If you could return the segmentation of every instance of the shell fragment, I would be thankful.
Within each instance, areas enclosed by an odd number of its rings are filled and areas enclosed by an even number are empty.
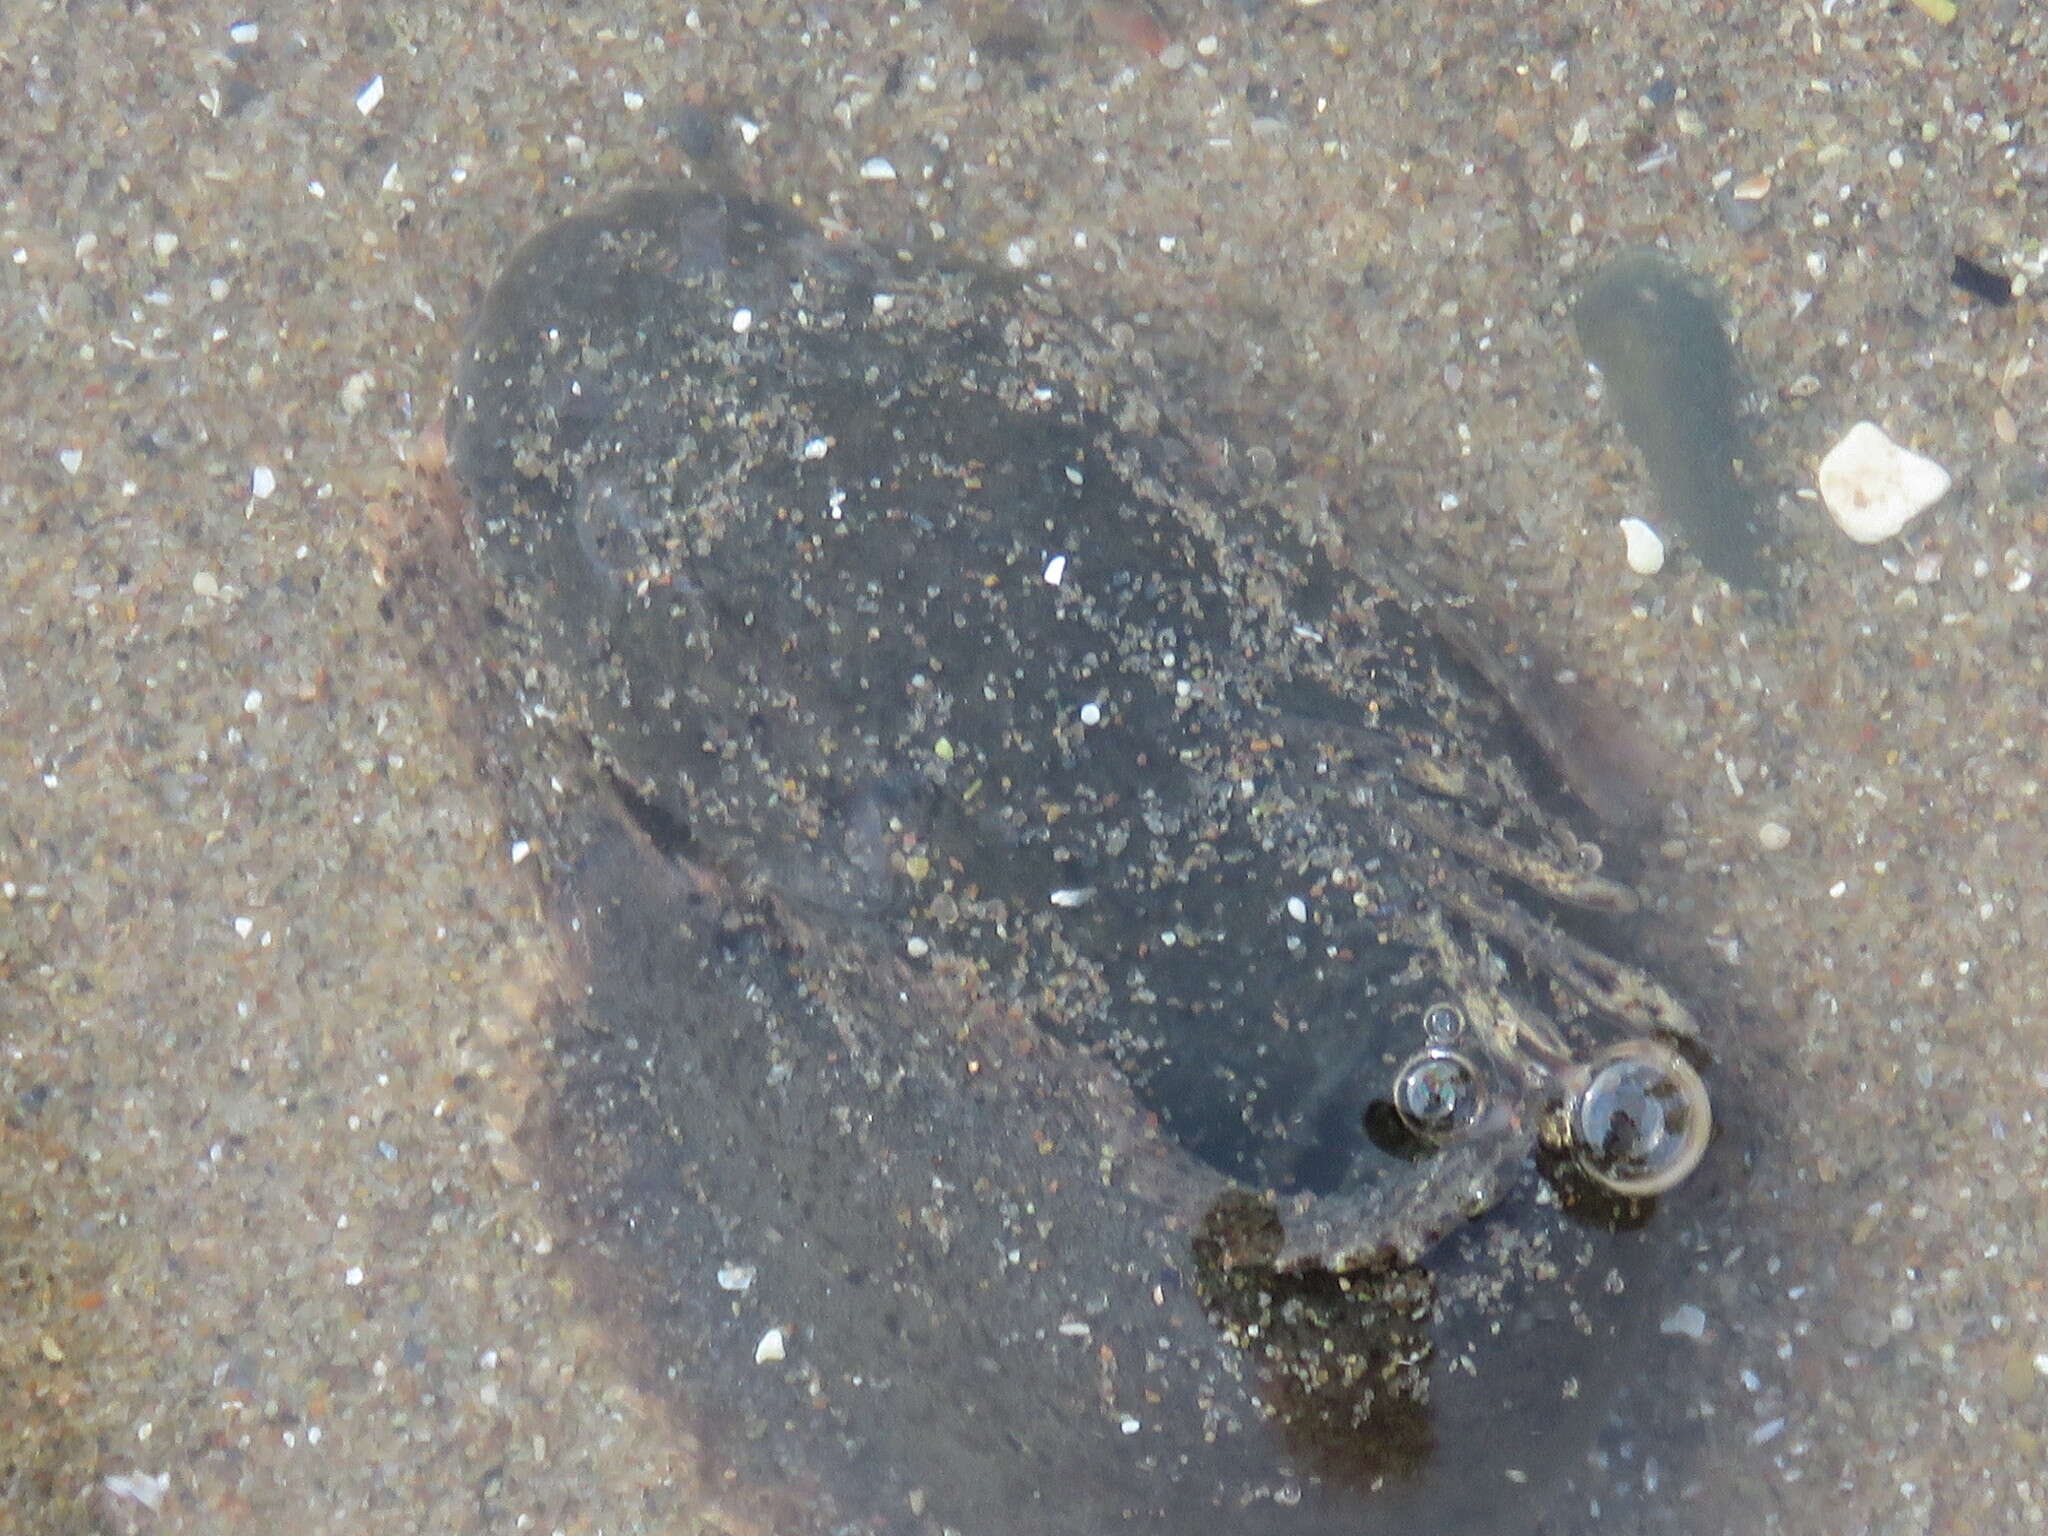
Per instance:
[[[1630,569],[1638,574],[1651,575],[1658,573],[1664,565],[1665,551],[1661,537],[1650,524],[1639,518],[1629,517],[1620,520],[1619,527],[1625,542],[1625,559]]]

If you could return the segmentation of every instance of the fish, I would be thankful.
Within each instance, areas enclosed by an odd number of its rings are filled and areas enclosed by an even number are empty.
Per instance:
[[[643,186],[543,230],[512,254],[465,336],[445,417],[450,463],[463,495],[476,662],[487,756],[538,863],[565,961],[550,1015],[551,1088],[531,1136],[584,1283],[645,1379],[778,1531],[1394,1531],[1424,1520],[1495,1529],[1587,1439],[1653,1292],[1647,1213],[1695,1172],[1712,1137],[1701,1022],[1677,991],[1617,951],[1637,897],[1597,862],[1533,736],[1395,561],[1336,542],[1231,480],[1199,421],[1137,377],[1114,332],[1002,273],[861,251],[735,189]]]

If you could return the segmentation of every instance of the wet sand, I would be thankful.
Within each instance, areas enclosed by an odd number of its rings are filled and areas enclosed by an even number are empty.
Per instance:
[[[531,1006],[552,961],[527,864],[378,581],[419,493],[408,460],[437,413],[464,316],[520,237],[617,186],[720,155],[740,182],[880,248],[950,246],[1039,276],[1077,310],[1124,319],[1166,382],[1231,419],[1243,461],[1372,537],[1427,551],[1497,624],[1570,666],[1627,748],[1669,761],[1670,822],[1643,861],[1662,957],[1712,997],[1729,1100],[1755,1106],[1722,1147],[1727,1199],[1671,1232],[1696,1250],[1701,1340],[1604,1441],[1609,1528],[1893,1533],[2039,1528],[2048,1408],[2044,987],[2029,941],[2048,919],[2039,566],[2048,555],[2048,380],[2033,297],[2000,310],[1948,286],[1955,254],[2043,281],[2048,20],[2020,0],[1971,4],[1946,28],[1912,7],[1639,6],[1595,15],[1460,4],[1423,11],[1331,5],[1046,18],[988,7],[353,11],[309,20],[212,8],[8,16],[1,39],[9,170],[0,216],[8,458],[0,480],[0,737],[9,747],[0,819],[0,1251],[6,1261],[0,1525],[27,1530],[703,1530],[723,1489],[578,1312],[544,1201],[512,1143],[544,1046]],[[1793,593],[1781,606],[1732,596],[1682,553],[1654,578],[1628,571],[1615,521],[1659,511],[1572,341],[1568,298],[1607,256],[1659,240],[1722,288],[1758,395],[1757,480],[1780,493]],[[1797,490],[1839,432],[1866,416],[1956,473],[1951,495],[1891,545],[1854,547]]]

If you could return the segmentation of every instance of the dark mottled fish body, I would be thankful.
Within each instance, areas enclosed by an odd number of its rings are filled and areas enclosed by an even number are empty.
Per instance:
[[[1230,1520],[1235,1530],[1396,1530],[1417,1519],[1495,1520],[1508,1483],[1583,1417],[1639,1311],[1607,1279],[1646,1262],[1642,1235],[1570,1225],[1531,1168],[1549,1098],[1574,1061],[1613,1035],[1690,1028],[1676,1000],[1555,922],[1553,902],[1620,909],[1627,893],[1579,866],[1571,832],[1527,785],[1515,723],[1391,584],[1332,563],[1279,515],[1219,495],[1195,448],[1115,380],[1109,351],[1016,288],[965,273],[894,271],[832,250],[745,200],[660,191],[635,194],[537,237],[496,284],[460,369],[449,436],[504,621],[491,670],[539,731],[589,742],[588,778],[529,786],[583,984],[560,1025],[561,1091],[549,1133],[563,1193],[651,1357],[666,1358],[719,1453],[754,1478],[817,1488],[818,1523],[1092,1533]],[[1485,1089],[1470,1129],[1440,1148],[1367,1132],[1368,1109],[1431,1040],[1451,1042]],[[1427,1473],[1434,1439],[1484,1423],[1456,1478]]]

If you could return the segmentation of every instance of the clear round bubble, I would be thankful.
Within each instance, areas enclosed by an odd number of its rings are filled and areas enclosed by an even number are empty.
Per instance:
[[[1437,1000],[1424,1010],[1422,1021],[1425,1036],[1432,1045],[1446,1045],[1464,1031],[1464,1014],[1453,1002]]]
[[[1657,1041],[1639,1040],[1617,1045],[1596,1063],[1570,1108],[1570,1122],[1577,1161],[1592,1180],[1615,1195],[1637,1199],[1662,1194],[1680,1183],[1699,1165],[1711,1132],[1711,1105],[1706,1086],[1696,1070],[1674,1049]]]
[[[1410,1132],[1430,1142],[1450,1140],[1475,1122],[1484,1106],[1485,1090],[1480,1074],[1469,1060],[1453,1051],[1433,1047],[1412,1057],[1400,1068],[1394,1079],[1392,1099],[1397,1114]]]

